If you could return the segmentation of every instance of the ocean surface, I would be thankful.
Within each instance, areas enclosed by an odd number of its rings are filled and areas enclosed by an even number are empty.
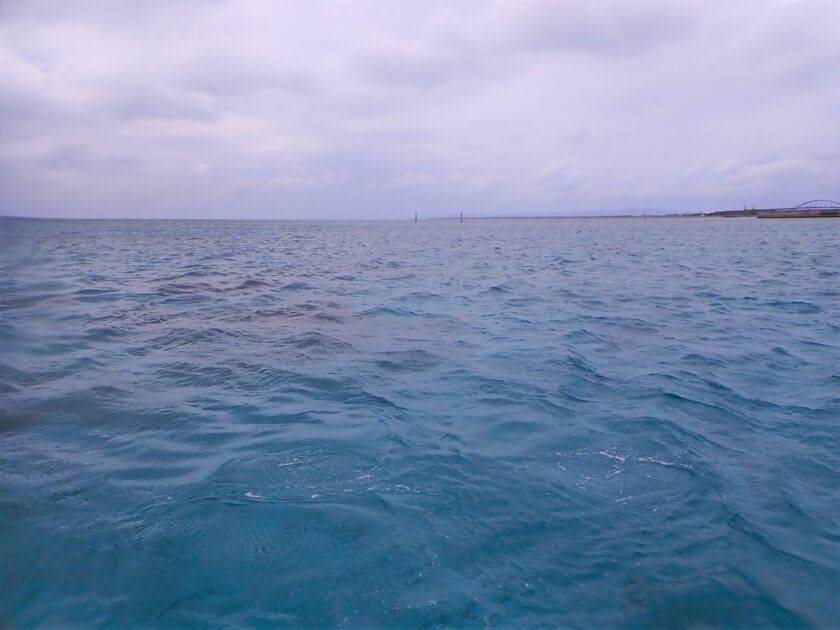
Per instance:
[[[840,221],[731,219],[637,220],[502,220],[387,222],[44,221],[4,219],[0,223],[0,627],[249,627],[835,627],[840,626]]]

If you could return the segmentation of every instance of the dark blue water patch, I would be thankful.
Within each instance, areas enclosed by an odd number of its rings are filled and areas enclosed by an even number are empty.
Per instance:
[[[840,359],[839,224],[822,221],[505,221],[381,223],[34,221],[3,219],[0,232],[0,621],[10,627],[479,627],[833,627],[840,618]]]
[[[443,363],[443,358],[438,356],[433,353],[420,349],[402,351],[390,351],[382,353],[382,357],[376,361],[376,367],[387,373],[400,372],[421,372],[429,370],[439,366]]]
[[[383,316],[406,317],[420,317],[425,316],[423,313],[414,311],[409,309],[378,306],[370,309],[367,309],[360,314],[363,316]]]
[[[293,291],[298,290],[311,289],[312,287],[311,285],[305,282],[292,282],[284,285],[281,288],[286,291]]]

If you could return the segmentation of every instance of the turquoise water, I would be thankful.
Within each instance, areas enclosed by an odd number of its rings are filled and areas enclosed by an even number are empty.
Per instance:
[[[429,626],[708,627],[837,627],[840,611],[840,220],[549,220],[379,223],[34,221],[4,219],[0,225],[2,305],[0,626],[164,627],[424,627]]]

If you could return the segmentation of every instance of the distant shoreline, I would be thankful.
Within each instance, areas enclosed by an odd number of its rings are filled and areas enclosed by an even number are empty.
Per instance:
[[[771,219],[840,218],[840,210],[831,209],[809,210],[780,208],[768,209],[732,210],[709,212],[649,214],[557,215],[535,215],[465,216],[464,221],[489,220],[568,220],[595,219],[599,220],[620,219],[644,220],[649,219],[705,219],[712,218],[723,219],[748,218]],[[0,220],[73,221],[215,221],[266,222],[278,221],[299,222],[354,222],[358,221],[371,222],[391,221],[398,222],[414,222],[413,218],[327,218],[309,219],[287,218],[220,218],[108,217],[57,217],[6,215],[0,215]],[[423,221],[460,221],[460,216],[433,216],[419,219]]]
[[[840,218],[840,211],[836,210],[806,211],[791,209],[767,209],[763,210],[718,211],[707,213],[700,212],[696,213],[640,214],[600,215],[578,215],[494,216],[464,217],[470,220],[483,220],[500,219],[511,220],[554,219],[663,219],[700,219],[715,218],[719,219],[786,218],[794,219],[811,218]],[[460,217],[438,217],[434,220],[458,220]]]

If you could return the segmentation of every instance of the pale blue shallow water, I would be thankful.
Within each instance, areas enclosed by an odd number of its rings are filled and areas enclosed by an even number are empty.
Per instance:
[[[0,626],[26,627],[480,627],[838,627],[840,617],[840,220],[547,220],[392,223],[5,221],[0,224],[1,450]]]

